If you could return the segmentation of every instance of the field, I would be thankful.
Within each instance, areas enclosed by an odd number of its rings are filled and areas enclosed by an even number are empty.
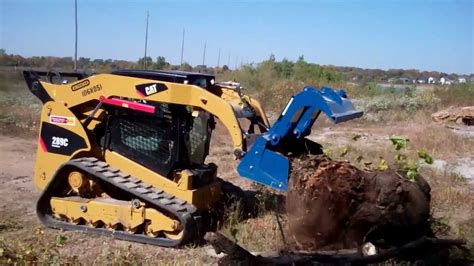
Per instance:
[[[350,161],[360,168],[377,168],[385,162],[389,165],[396,163],[395,156],[398,152],[393,147],[389,138],[394,135],[409,139],[404,155],[417,161],[419,151],[424,150],[435,159],[432,165],[420,163],[418,172],[427,179],[432,189],[432,226],[440,234],[466,238],[470,250],[474,250],[474,177],[474,131],[468,127],[454,129],[432,122],[431,113],[453,106],[463,106],[474,103],[474,85],[457,85],[449,87],[432,86],[413,88],[402,91],[375,91],[369,86],[360,86],[339,82],[340,87],[346,87],[350,98],[354,99],[356,106],[366,112],[363,118],[338,125],[334,125],[324,119],[317,120],[310,138],[322,144],[327,154],[334,159]],[[20,73],[12,69],[0,69],[0,158],[2,166],[0,176],[0,263],[15,262],[73,263],[147,264],[156,263],[178,265],[198,265],[215,263],[217,259],[209,255],[210,247],[205,245],[175,249],[169,249],[71,232],[65,232],[44,228],[37,219],[35,212],[35,203],[41,192],[35,187],[32,178],[35,160],[37,124],[41,103],[28,92]],[[261,211],[259,217],[241,220],[238,204],[227,209],[227,221],[222,232],[249,250],[259,252],[278,249],[284,245],[274,213],[282,207],[274,192],[255,185],[239,177],[235,169],[237,163],[234,159],[230,139],[225,130],[218,125],[211,143],[211,153],[207,161],[217,163],[219,176],[247,190],[257,191]],[[270,94],[275,101],[263,101],[273,120],[290,94],[295,91],[296,83],[289,81],[284,84],[276,84],[273,90],[263,89],[245,91],[259,98],[267,99]],[[467,255],[453,249],[454,256],[462,257]],[[284,213],[281,218],[284,226],[286,218]],[[232,78],[230,73],[220,79]]]

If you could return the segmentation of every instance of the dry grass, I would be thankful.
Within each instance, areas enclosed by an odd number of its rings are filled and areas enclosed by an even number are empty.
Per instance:
[[[31,232],[31,236],[27,238],[22,237],[21,241],[15,242],[10,241],[0,238],[0,264],[4,265],[7,264],[25,263],[30,264],[57,264],[120,265],[132,265],[140,264],[153,265],[157,264],[164,265],[199,265],[210,264],[216,261],[212,257],[208,256],[203,248],[185,247],[181,249],[168,249],[128,242],[112,240],[108,238],[86,235],[80,233],[64,232],[53,230],[45,230],[38,228],[36,232]]]
[[[260,252],[281,249],[284,245],[281,232],[279,228],[276,215],[272,212],[267,212],[259,217],[241,221],[233,225],[226,225],[223,230],[224,235],[231,239],[235,240],[241,246],[253,252]],[[279,218],[285,232],[286,221],[286,217],[279,217]],[[235,231],[235,235],[231,234]]]
[[[38,123],[41,105],[41,102],[29,92],[25,82],[19,72],[12,72],[0,71],[0,133],[7,135],[34,136],[38,129]]]
[[[372,167],[376,167],[381,157],[393,164],[396,152],[387,138],[393,135],[401,135],[410,139],[408,154],[415,159],[417,150],[426,149],[436,159],[441,159],[451,164],[460,158],[473,158],[474,139],[461,136],[446,128],[432,123],[430,116],[432,112],[447,105],[461,104],[472,96],[470,91],[461,91],[469,95],[453,95],[447,90],[429,89],[436,97],[430,97],[429,92],[416,101],[429,103],[420,105],[415,101],[411,106],[417,107],[408,111],[396,105],[378,110],[368,111],[376,120],[367,119],[349,122],[335,126],[325,119],[318,119],[311,137],[330,149],[331,157],[336,159],[349,160],[361,168],[365,167],[365,163],[372,162]],[[209,257],[203,247],[176,249],[168,249],[69,232],[63,232],[47,229],[42,233],[35,230],[38,223],[34,218],[24,221],[24,212],[14,216],[1,218],[0,223],[0,264],[16,262],[20,263],[31,263],[39,261],[46,264],[82,263],[95,264],[149,264],[198,265],[214,263],[215,259]],[[468,239],[470,247],[474,249],[474,197],[471,186],[463,177],[453,174],[447,169],[443,171],[436,171],[430,168],[420,168],[421,174],[427,178],[432,188],[432,202],[433,216],[442,224],[448,225],[451,233]],[[37,130],[36,122],[39,114],[39,103],[27,90],[20,78],[6,75],[0,77],[0,127],[2,134],[21,134],[34,135]],[[229,237],[237,239],[238,243],[252,251],[262,251],[280,248],[283,244],[274,211],[263,208],[258,217],[242,221],[237,207],[231,206],[228,211],[228,219],[222,231]],[[213,134],[211,153],[206,161],[217,163],[219,176],[247,189],[251,189],[251,183],[238,177],[230,137],[223,127],[218,125]],[[362,135],[356,142],[351,138],[357,135]],[[343,149],[348,148],[348,153],[342,157]],[[287,103],[280,96],[278,102]],[[372,106],[385,103],[373,102]],[[438,106],[435,98],[441,98]],[[285,218],[283,214],[282,220],[285,227]],[[360,162],[356,159],[362,155]]]

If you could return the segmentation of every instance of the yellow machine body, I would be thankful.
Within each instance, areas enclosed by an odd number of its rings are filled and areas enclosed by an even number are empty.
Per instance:
[[[34,177],[35,184],[42,190],[55,183],[67,183],[66,188],[69,192],[59,195],[53,193],[47,196],[52,217],[73,224],[96,227],[100,225],[113,230],[118,228],[131,233],[136,233],[138,227],[145,234],[152,237],[161,234],[166,238],[177,239],[182,235],[183,228],[182,221],[172,215],[145,203],[146,199],[135,201],[123,191],[118,193],[112,189],[112,196],[107,190],[109,185],[104,185],[101,180],[92,181],[92,174],[79,171],[70,171],[62,178],[58,172],[70,161],[81,158],[95,158],[107,165],[108,169],[118,169],[142,183],[150,195],[154,188],[164,191],[172,199],[176,198],[196,207],[200,211],[210,210],[218,203],[221,193],[221,180],[217,177],[216,169],[208,172],[210,180],[201,185],[196,171],[191,168],[182,167],[173,170],[171,174],[165,176],[120,152],[101,146],[95,135],[97,128],[107,126],[111,103],[118,111],[128,109],[132,112],[141,111],[140,108],[150,108],[149,103],[178,105],[184,106],[197,116],[201,113],[217,118],[228,129],[235,153],[246,150],[246,141],[239,120],[242,116],[241,111],[250,108],[253,112],[253,118],[257,118],[261,126],[269,127],[269,123],[259,102],[230,87],[214,85],[204,88],[196,85],[112,74],[99,74],[80,79],[72,83],[56,84],[42,80],[33,72],[25,72],[25,78],[32,92],[44,102],[41,114],[39,141]],[[53,177],[62,180],[53,182]],[[38,212],[42,208],[39,203]]]

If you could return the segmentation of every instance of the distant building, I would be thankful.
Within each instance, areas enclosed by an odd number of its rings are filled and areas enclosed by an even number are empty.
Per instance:
[[[432,77],[429,77],[427,81],[428,84],[432,84],[436,83],[436,79]]]
[[[413,82],[408,78],[400,77],[398,78],[390,78],[388,79],[388,83],[392,83],[393,85],[393,83],[402,84],[407,84]]]
[[[406,84],[410,83],[410,79],[408,78],[402,78],[404,77],[398,79],[404,84]]]
[[[418,78],[414,81],[416,82],[414,83],[423,84],[427,83],[426,79],[422,78]]]
[[[459,77],[458,80],[459,83],[466,83],[466,78],[464,77]]]
[[[439,83],[441,83],[443,85],[449,85],[454,84],[454,81],[449,79],[445,77],[441,77],[439,81]]]
[[[441,77],[439,80],[439,84],[440,82],[443,86],[445,84],[447,79],[445,77]]]

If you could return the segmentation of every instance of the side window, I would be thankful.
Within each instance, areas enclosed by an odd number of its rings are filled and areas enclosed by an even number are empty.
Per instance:
[[[193,123],[192,128],[189,132],[189,139],[188,148],[190,160],[193,163],[200,164],[204,162],[207,151],[209,138],[209,131],[208,127],[209,113],[201,111],[198,116],[193,119]]]
[[[167,176],[172,168],[176,160],[176,154],[175,150],[177,134],[174,134],[171,122],[164,118],[131,116],[115,116],[110,123],[111,135],[110,149],[115,151],[147,167],[156,171],[162,175]]]

